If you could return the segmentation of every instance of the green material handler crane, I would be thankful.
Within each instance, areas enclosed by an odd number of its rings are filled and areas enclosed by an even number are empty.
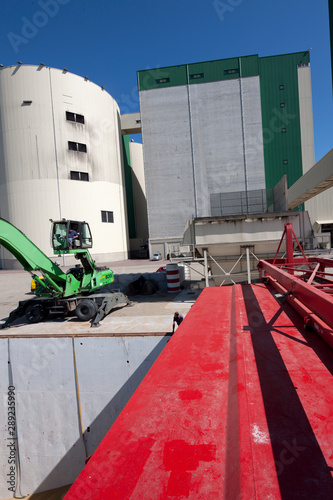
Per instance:
[[[130,303],[129,299],[120,291],[103,292],[103,287],[110,284],[114,281],[113,271],[105,267],[98,267],[92,258],[88,249],[92,247],[92,238],[88,222],[62,219],[61,221],[52,221],[51,242],[55,255],[73,254],[81,263],[65,272],[50,259],[28,238],[17,228],[5,220],[0,218],[0,244],[15,256],[26,271],[30,272],[36,283],[35,298],[19,302],[18,307],[12,312],[1,328],[6,328],[16,319],[25,315],[29,323],[35,323],[45,320],[51,312],[65,315],[73,311],[81,321],[91,321],[91,326],[98,326],[100,321],[119,303]]]

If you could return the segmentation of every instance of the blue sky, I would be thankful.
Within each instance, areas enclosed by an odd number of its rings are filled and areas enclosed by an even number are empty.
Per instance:
[[[311,49],[312,87],[316,162],[332,148],[333,130],[332,122],[333,110],[329,35],[328,0],[234,0],[33,0],[15,0],[2,3],[2,21],[0,31],[1,50],[0,63],[7,66],[20,61],[24,64],[38,64],[42,62],[49,66],[59,68],[67,67],[72,73],[88,77],[96,84],[103,85],[118,103],[122,113],[139,111],[136,71],[143,69],[255,54],[260,57]]]

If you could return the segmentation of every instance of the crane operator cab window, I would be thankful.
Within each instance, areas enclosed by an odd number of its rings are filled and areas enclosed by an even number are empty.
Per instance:
[[[52,244],[53,248],[56,253],[65,253],[71,250],[87,249],[92,247],[92,238],[89,226],[89,223],[77,221],[61,220],[63,221],[53,222],[52,235]]]

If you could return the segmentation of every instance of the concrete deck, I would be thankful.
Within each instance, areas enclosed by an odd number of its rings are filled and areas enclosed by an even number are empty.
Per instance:
[[[38,324],[30,324],[23,318],[18,319],[7,329],[0,330],[0,336],[51,336],[56,335],[67,336],[96,335],[100,336],[112,334],[159,333],[164,334],[172,331],[173,313],[177,310],[185,316],[199,295],[201,290],[186,288],[179,293],[167,293],[162,291],[150,296],[138,295],[130,297],[132,304],[131,308],[125,305],[117,307],[103,320],[98,328],[91,328],[89,322],[81,322],[76,317],[54,318]],[[34,297],[30,290],[31,282],[31,275],[25,271],[3,270],[0,274],[0,326],[4,323],[10,312],[16,308],[19,301]],[[160,267],[166,265],[168,261],[124,261],[104,264],[112,269],[115,275],[154,272]]]

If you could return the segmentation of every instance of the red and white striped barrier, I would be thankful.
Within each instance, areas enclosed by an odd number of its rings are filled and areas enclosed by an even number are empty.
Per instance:
[[[167,282],[167,292],[170,293],[175,293],[180,291],[181,290],[180,285],[179,268],[177,264],[167,264],[166,266]]]

